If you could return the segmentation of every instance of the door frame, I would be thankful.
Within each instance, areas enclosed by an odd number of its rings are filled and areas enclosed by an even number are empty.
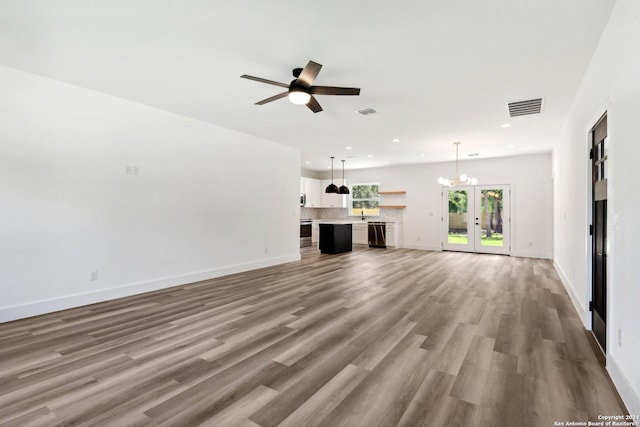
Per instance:
[[[610,288],[614,282],[614,265],[615,255],[613,250],[615,236],[614,231],[616,219],[613,210],[615,194],[613,186],[607,184],[607,204],[605,213],[607,220],[605,231],[606,235],[606,261],[605,278],[606,282],[605,299],[606,326],[605,331],[605,348],[602,348],[595,335],[594,330],[593,314],[591,309],[594,294],[593,247],[593,237],[589,230],[585,234],[586,242],[585,267],[588,286],[586,297],[586,304],[582,307],[584,311],[584,322],[586,329],[590,331],[594,340],[605,356],[614,345],[618,346],[618,334],[614,334],[612,327],[612,321],[615,314],[612,308]],[[586,152],[587,184],[585,190],[587,198],[586,209],[587,228],[594,223],[593,209],[594,202],[592,188],[592,160],[589,155],[590,151],[593,146],[593,131],[603,118],[607,116],[607,135],[606,139],[607,161],[607,166],[606,174],[608,182],[613,182],[615,173],[613,169],[614,145],[613,130],[611,125],[612,121],[612,110],[611,105],[603,105],[599,112],[592,117],[586,130]]]
[[[513,210],[512,207],[512,190],[513,186],[510,182],[500,184],[488,184],[450,187],[444,186],[440,186],[440,213],[441,219],[439,228],[440,242],[441,250],[448,250],[462,252],[489,254],[497,254],[510,256],[512,252],[513,240],[513,222],[511,219]],[[481,227],[476,226],[475,213],[479,209],[481,202],[479,198],[476,200],[475,192],[490,188],[500,188],[507,192],[507,202],[505,211],[508,213],[508,223],[503,225],[503,230],[506,230],[506,234],[508,239],[506,253],[503,251],[492,250],[487,246],[476,245],[477,238],[480,234]],[[444,221],[445,215],[448,215],[448,207],[445,209],[445,203],[444,192],[453,189],[465,190],[473,196],[471,200],[468,199],[467,224],[471,228],[473,236],[473,242],[466,245],[450,245],[447,240],[448,232],[448,222]],[[485,249],[477,251],[476,247]]]

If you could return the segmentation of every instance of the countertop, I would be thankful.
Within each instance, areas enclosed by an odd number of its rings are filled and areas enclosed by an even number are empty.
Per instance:
[[[351,219],[313,219],[313,224],[318,224],[322,223],[329,224],[367,224],[369,221],[374,222],[399,223],[402,221],[386,221],[382,219],[372,218],[366,218],[364,221],[357,217]]]

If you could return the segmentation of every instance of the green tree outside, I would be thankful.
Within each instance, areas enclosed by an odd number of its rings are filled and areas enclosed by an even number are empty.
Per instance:
[[[355,184],[351,186],[351,214],[354,215],[375,216],[379,216],[379,184]]]

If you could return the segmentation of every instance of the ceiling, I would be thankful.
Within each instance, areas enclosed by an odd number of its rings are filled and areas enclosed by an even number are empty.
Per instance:
[[[346,169],[413,163],[447,161],[455,158],[454,141],[461,141],[460,159],[474,153],[484,158],[550,151],[560,132],[574,96],[614,4],[615,0],[405,0],[397,2],[362,0],[337,1],[275,0],[268,1],[194,0],[171,1],[143,0],[64,1],[52,0],[3,0],[0,4],[0,64],[120,97],[302,149],[302,167],[311,170],[325,170],[330,164],[329,156],[347,160]],[[317,96],[324,111],[314,114],[304,106],[290,104],[286,98],[260,107],[253,103],[281,92],[281,88],[239,78],[243,73],[289,83],[293,67],[303,67],[310,59],[323,65],[316,85],[361,87],[360,97]],[[510,118],[505,103],[539,97],[544,99],[542,114]],[[371,107],[379,113],[362,117],[354,110]]]

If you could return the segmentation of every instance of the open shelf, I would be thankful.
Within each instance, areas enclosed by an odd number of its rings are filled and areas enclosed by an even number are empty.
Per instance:
[[[381,196],[385,195],[396,196],[402,196],[406,194],[406,191],[379,191],[379,195]],[[393,205],[389,204],[385,205],[380,203],[379,208],[401,209],[406,208],[406,205],[397,205],[393,204]],[[402,201],[395,198],[390,198],[392,199],[387,199],[389,203],[390,202],[397,202]]]

